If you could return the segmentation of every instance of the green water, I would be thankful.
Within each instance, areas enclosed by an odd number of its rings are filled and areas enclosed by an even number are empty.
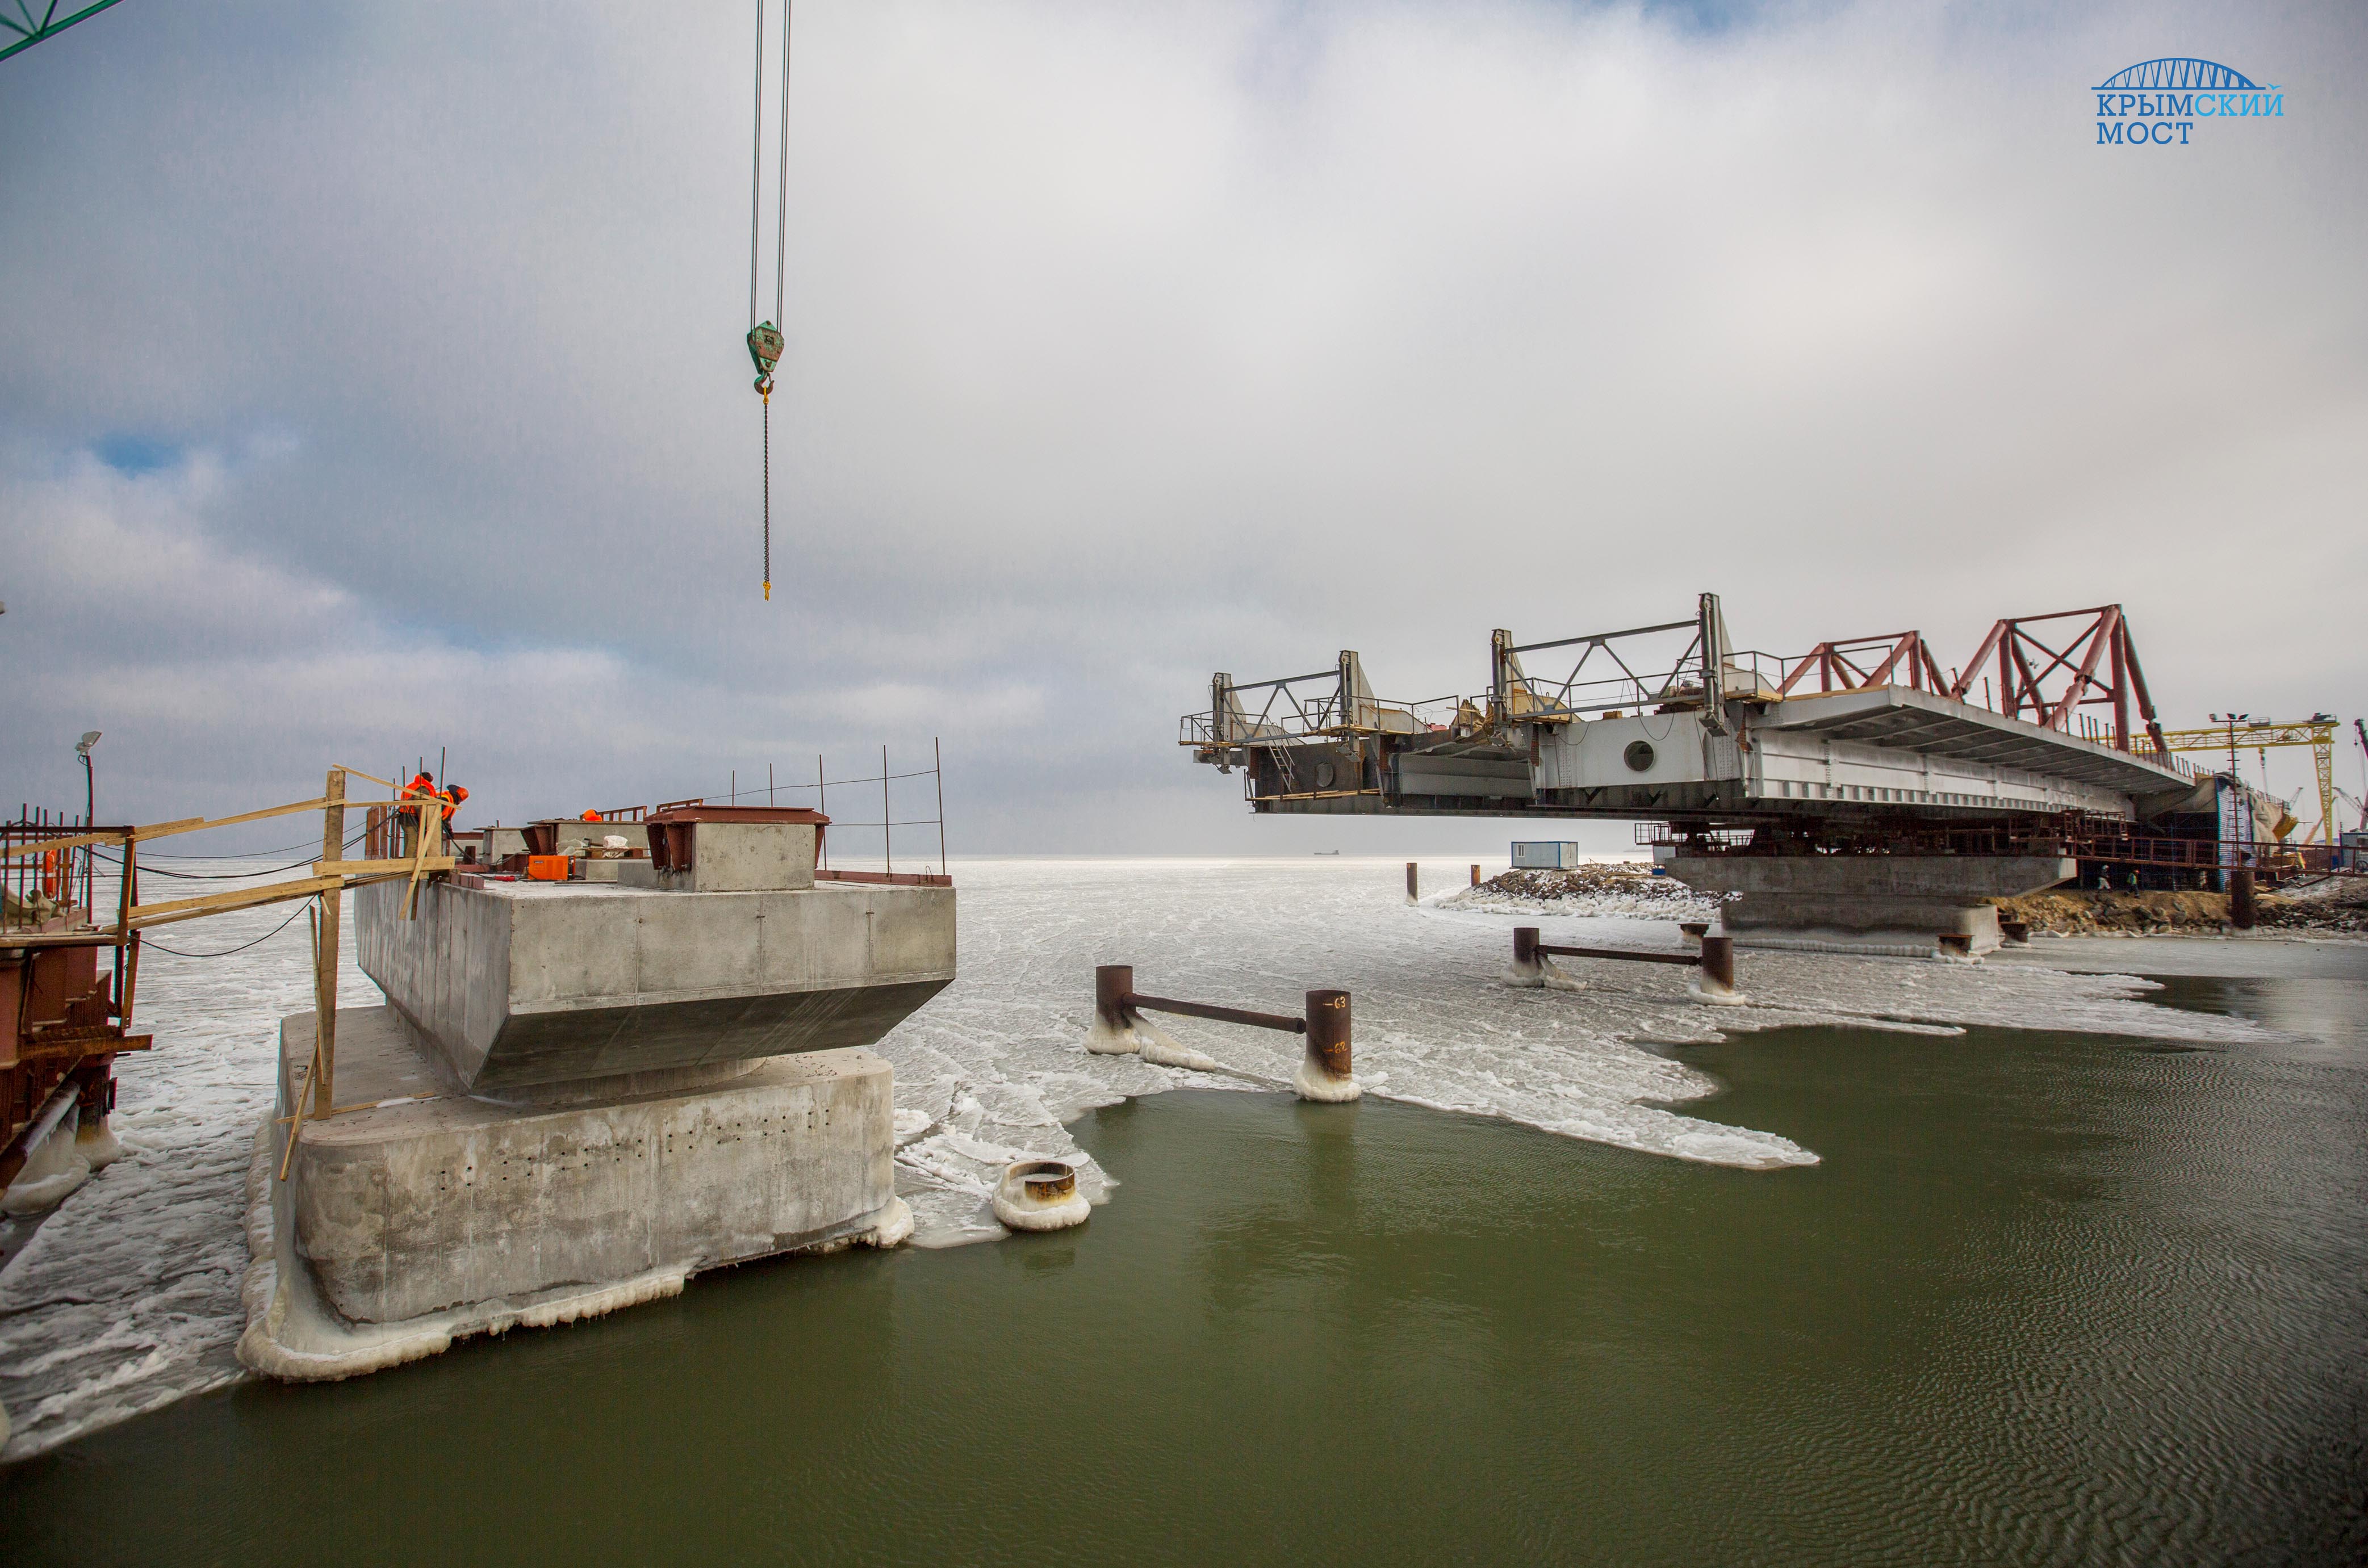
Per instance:
[[[1077,1131],[1125,1187],[1083,1230],[962,1250],[780,1262],[702,1277],[680,1298],[581,1326],[513,1335],[350,1385],[234,1388],[107,1431],[0,1474],[0,1556],[11,1562],[2358,1562],[2368,1545],[2368,989],[2359,980],[2172,981],[2173,1005],[2317,1020],[2315,1039],[2202,1051],[2120,1039],[1978,1030],[1953,1040],[1806,1028],[1682,1052],[1729,1086],[1707,1115],[1786,1134],[1825,1156],[1814,1169],[1747,1174],[1632,1154],[1501,1124],[1382,1104],[1320,1108],[1262,1094],[1178,1093],[1099,1113]]]

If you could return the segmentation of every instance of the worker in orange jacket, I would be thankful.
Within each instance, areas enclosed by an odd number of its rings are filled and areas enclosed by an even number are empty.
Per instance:
[[[395,815],[401,837],[401,846],[396,852],[399,857],[416,853],[423,802],[439,799],[433,776],[423,768],[399,792],[400,804],[396,807]]]
[[[598,810],[587,809],[581,814],[580,821],[598,823],[606,820]]]

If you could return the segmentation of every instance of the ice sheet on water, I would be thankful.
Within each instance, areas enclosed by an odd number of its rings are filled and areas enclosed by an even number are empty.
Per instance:
[[[960,869],[962,978],[877,1048],[896,1068],[897,1187],[916,1214],[916,1244],[933,1247],[1001,1236],[988,1204],[1004,1163],[1027,1156],[1076,1163],[1084,1192],[1103,1201],[1116,1183],[1074,1143],[1066,1125],[1088,1109],[1176,1087],[1243,1088],[1287,1081],[1302,1047],[1296,1038],[1182,1018],[1162,1026],[1226,1071],[1192,1072],[1085,1051],[1095,964],[1132,962],[1144,989],[1291,1013],[1308,986],[1343,986],[1354,994],[1356,1072],[1369,1096],[1520,1121],[1549,1131],[1676,1157],[1759,1169],[1813,1163],[1816,1155],[1775,1134],[1699,1120],[1671,1108],[1713,1091],[1713,1080],[1639,1042],[1709,1041],[1731,1032],[1827,1022],[1945,1036],[1981,1023],[2192,1039],[2258,1038],[2247,1023],[2148,1006],[2146,983],[2123,976],[2065,974],[2025,963],[1960,967],[1808,954],[1746,953],[1743,978],[1754,1006],[1713,1010],[1687,1000],[1683,968],[1561,960],[1588,983],[1579,994],[1504,987],[1510,933],[1503,917],[1405,903],[1402,862],[1325,858],[1307,861],[983,861]],[[129,1153],[68,1199],[0,1281],[0,1394],[15,1419],[12,1459],[241,1375],[231,1352],[243,1325],[244,1183],[254,1131],[268,1107],[277,1018],[310,1006],[307,928],[301,917],[258,947],[209,962],[151,950],[142,958],[139,1015],[160,1048],[122,1061],[116,1128]],[[1664,919],[1543,919],[1549,940],[1677,948],[1682,939]],[[171,946],[219,951],[270,931],[285,912],[267,907],[166,931]],[[381,999],[353,965],[347,920],[342,1001],[373,1006]],[[1424,867],[1425,886],[1452,886],[1460,865]]]

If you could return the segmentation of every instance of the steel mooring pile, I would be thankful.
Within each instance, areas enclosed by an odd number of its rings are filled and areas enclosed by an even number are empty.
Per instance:
[[[1139,1039],[1140,1012],[1148,1011],[1199,1017],[1304,1036],[1306,1051],[1292,1084],[1302,1098],[1334,1103],[1356,1099],[1362,1093],[1352,1074],[1350,993],[1337,989],[1309,990],[1304,994],[1304,1014],[1298,1017],[1142,994],[1134,991],[1133,966],[1107,965],[1096,969],[1096,1014],[1100,1036],[1112,1040]]]
[[[1517,926],[1513,933],[1513,967],[1510,979],[1515,985],[1543,985],[1548,972],[1542,960],[1552,956],[1689,966],[1702,971],[1695,994],[1702,1000],[1722,1004],[1741,999],[1736,992],[1733,938],[1724,936],[1700,936],[1700,952],[1657,952],[1637,949],[1585,947],[1543,943],[1539,927]]]

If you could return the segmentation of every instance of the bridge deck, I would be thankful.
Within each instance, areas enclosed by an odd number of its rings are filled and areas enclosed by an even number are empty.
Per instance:
[[[1882,687],[1784,699],[1770,705],[1766,715],[1752,721],[1751,729],[1816,733],[1827,738],[1908,749],[1929,755],[1980,762],[2142,797],[2191,789],[2192,776],[2144,754],[2128,752],[1946,697],[1905,687]]]

